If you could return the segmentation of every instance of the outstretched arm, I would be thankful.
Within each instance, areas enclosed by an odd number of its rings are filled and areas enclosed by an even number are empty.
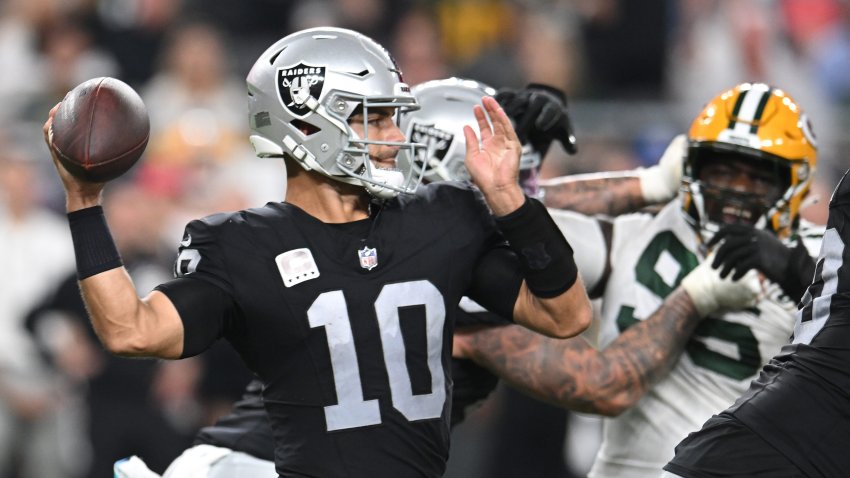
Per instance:
[[[458,353],[468,355],[472,360],[490,370],[513,386],[534,397],[575,411],[616,416],[637,402],[649,388],[669,371],[678,359],[686,343],[700,321],[690,297],[678,288],[651,317],[628,328],[606,349],[599,351],[579,337],[564,340],[548,338],[516,326],[508,326],[456,331],[455,347]]]
[[[600,214],[614,216],[638,210],[650,204],[643,197],[640,186],[640,179],[633,171],[623,173],[592,173],[566,176],[541,181],[540,186],[544,203],[547,207],[570,210],[589,215]]]
[[[722,310],[737,310],[753,305],[760,291],[757,275],[752,271],[737,281],[720,277],[719,271],[712,268],[710,257],[688,274],[682,282],[650,317],[633,325],[620,334],[615,341],[603,350],[597,350],[580,338],[561,340],[552,339],[512,326],[456,331],[453,356],[470,359],[490,370],[513,386],[539,399],[577,411],[615,416],[635,404],[649,388],[668,372],[677,361],[701,318]]]
[[[104,346],[112,353],[129,356],[151,356],[165,358],[177,358],[181,356],[183,347],[183,326],[179,315],[171,301],[164,294],[155,291],[144,299],[140,299],[126,270],[121,264],[100,208],[104,183],[92,183],[77,179],[68,172],[57,158],[57,154],[52,142],[52,124],[58,105],[51,110],[43,129],[44,137],[66,192],[66,207],[69,215],[80,277],[80,289],[94,329]]]
[[[544,203],[547,207],[571,210],[585,214],[602,214],[613,216],[635,211],[643,207],[668,201],[674,197],[679,190],[682,174],[683,161],[687,150],[687,138],[683,135],[679,135],[671,141],[658,164],[648,168],[631,171],[594,173],[567,176],[545,180],[540,182]]]

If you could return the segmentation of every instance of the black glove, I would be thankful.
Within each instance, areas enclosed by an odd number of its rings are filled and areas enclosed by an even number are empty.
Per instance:
[[[541,155],[545,155],[552,141],[557,139],[569,154],[575,154],[577,150],[576,141],[568,112],[566,95],[560,90],[543,84],[529,84],[525,89],[515,90],[506,88],[499,90],[495,97],[507,114],[513,121],[518,137],[523,144],[530,143]]]
[[[815,263],[802,242],[792,249],[786,246],[771,232],[740,224],[723,226],[708,244],[709,249],[722,240],[712,265],[713,269],[720,269],[720,276],[726,278],[734,268],[733,280],[737,280],[752,268],[762,273],[769,279],[780,286],[785,294],[798,303],[814,275]]]

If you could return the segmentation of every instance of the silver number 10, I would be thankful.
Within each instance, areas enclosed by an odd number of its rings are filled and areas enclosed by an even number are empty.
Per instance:
[[[375,302],[375,309],[382,341],[384,358],[390,384],[393,407],[410,421],[437,418],[441,415],[445,400],[445,378],[441,360],[443,329],[445,318],[445,308],[441,293],[434,285],[425,280],[388,284],[383,287]],[[372,425],[382,423],[377,399],[364,400],[357,356],[345,299],[342,291],[324,292],[316,299],[307,312],[309,323],[312,328],[325,327],[338,403],[324,407],[328,431]],[[431,393],[414,396],[406,362],[405,346],[401,332],[399,307],[425,306],[427,362],[431,377]]]

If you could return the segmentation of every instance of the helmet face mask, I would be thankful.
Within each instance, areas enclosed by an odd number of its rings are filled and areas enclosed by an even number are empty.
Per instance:
[[[428,182],[469,180],[470,176],[465,166],[466,140],[463,131],[464,125],[475,125],[476,120],[473,114],[473,106],[480,105],[484,96],[495,96],[496,90],[479,82],[458,78],[428,81],[414,87],[413,92],[420,105],[420,109],[401,114],[400,123],[402,129],[411,140],[425,145],[415,157],[414,168],[423,174],[423,179]],[[541,160],[540,155],[528,145],[524,145],[520,163],[520,174],[528,170],[537,168]]]
[[[290,157],[307,170],[313,170],[332,179],[364,187],[372,194],[383,199],[415,191],[421,177],[416,175],[410,159],[419,145],[406,141],[385,141],[370,139],[368,119],[370,110],[389,108],[405,112],[419,107],[390,55],[379,45],[367,37],[353,31],[336,28],[315,28],[289,35],[268,48],[256,62],[247,79],[249,98],[249,119],[252,133],[250,138],[258,157]],[[399,151],[393,171],[381,172],[370,159],[370,147],[394,147]],[[362,136],[357,133],[350,123],[353,112],[362,113]]]
[[[788,186],[790,171],[787,165],[777,160],[762,158],[727,150],[702,147],[689,150],[688,162],[693,165],[693,176],[699,179],[704,213],[709,223],[720,224],[735,224],[739,223],[757,225],[758,220],[769,215],[771,207],[780,199],[781,192],[786,190]]]
[[[695,119],[690,129],[688,154],[685,163],[681,193],[685,216],[707,241],[723,224],[745,223],[774,232],[781,238],[789,237],[797,227],[801,203],[808,193],[817,158],[816,145],[807,119],[792,98],[782,91],[763,84],[744,83],[715,97]]]

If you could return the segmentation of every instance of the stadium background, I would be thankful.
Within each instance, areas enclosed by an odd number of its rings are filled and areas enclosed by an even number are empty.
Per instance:
[[[85,477],[94,444],[89,439],[93,394],[103,386],[128,393],[126,385],[102,375],[107,359],[92,338],[62,319],[28,322],[32,310],[50,297],[74,268],[63,213],[63,197],[40,132],[48,111],[72,86],[95,76],[117,76],[140,91],[150,110],[153,132],[146,154],[131,174],[108,187],[109,213],[122,254],[141,264],[133,273],[140,290],[168,274],[184,223],[191,218],[280,199],[285,181],[282,162],[255,159],[248,147],[244,78],[255,58],[272,42],[297,29],[322,25],[344,26],[368,34],[387,47],[397,59],[409,84],[451,76],[471,77],[497,87],[520,87],[530,82],[548,83],[567,91],[580,152],[570,158],[554,147],[544,165],[543,177],[653,165],[673,135],[684,131],[703,104],[720,91],[743,81],[765,81],[789,91],[809,114],[819,141],[819,169],[811,203],[802,215],[823,224],[829,193],[848,162],[842,155],[849,145],[844,131],[850,117],[850,2],[837,0],[422,0],[4,0],[0,2],[0,419],[0,478]],[[580,474],[592,459],[598,439],[598,421],[531,404],[502,390],[456,431],[449,477],[539,476],[566,477]],[[176,455],[196,430],[223,412],[245,384],[247,373],[224,345],[195,360],[150,364],[131,394],[163,420],[149,423],[163,456]],[[111,422],[117,442],[128,426]]]

